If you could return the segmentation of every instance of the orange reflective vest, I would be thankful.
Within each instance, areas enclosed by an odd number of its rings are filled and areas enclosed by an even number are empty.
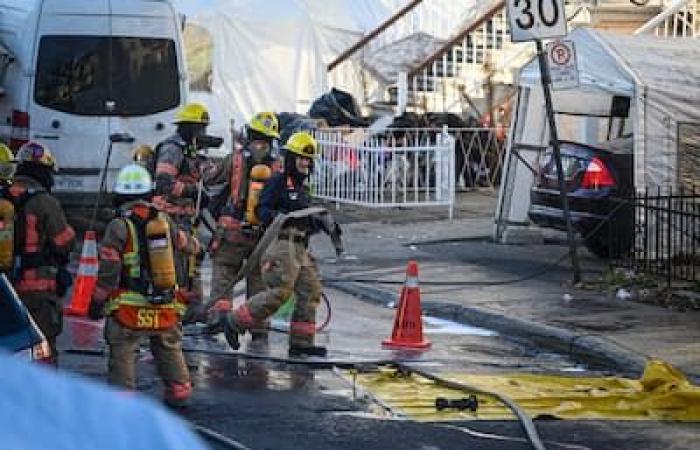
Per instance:
[[[186,301],[177,288],[172,302],[161,304],[155,304],[149,301],[148,297],[139,292],[123,287],[112,290],[107,307],[107,313],[112,315],[125,327],[136,330],[166,330],[176,325],[186,309]],[[140,280],[142,267],[139,249],[139,242],[135,227],[129,219],[124,219],[127,225],[128,233],[125,250],[122,256],[122,286],[128,286],[127,280]]]

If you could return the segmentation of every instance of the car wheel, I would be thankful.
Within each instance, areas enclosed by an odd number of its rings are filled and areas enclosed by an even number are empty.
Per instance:
[[[585,240],[584,244],[589,251],[600,258],[619,258],[628,254],[632,248],[634,243],[634,230],[633,221],[630,215],[625,215],[620,222],[614,223],[612,232],[611,233],[608,226],[604,226],[597,232]]]

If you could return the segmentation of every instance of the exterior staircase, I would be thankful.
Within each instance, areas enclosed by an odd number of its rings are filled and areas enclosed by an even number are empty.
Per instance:
[[[505,1],[492,1],[480,6],[475,6],[471,16],[457,17],[440,11],[431,0],[413,1],[401,15],[396,16],[373,32],[371,39],[361,45],[361,59],[364,69],[371,75],[365,102],[370,109],[412,110],[418,112],[451,112],[494,121],[493,113],[514,91],[515,78],[520,68],[534,56],[535,50],[533,43],[511,43]],[[635,4],[629,0],[574,0],[565,2],[570,29],[585,26],[628,34],[652,34],[662,37],[698,37],[700,33],[700,0],[635,0]]]

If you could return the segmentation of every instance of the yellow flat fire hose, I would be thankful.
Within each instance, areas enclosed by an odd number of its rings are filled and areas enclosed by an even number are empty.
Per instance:
[[[459,373],[447,373],[440,376],[456,384],[472,386],[479,390],[499,393],[512,400],[532,418],[544,417],[564,419],[627,420],[642,420],[700,422],[700,386],[694,385],[680,372],[663,361],[651,360],[647,365],[641,378],[555,376],[535,374],[489,375],[474,375]],[[476,411],[449,408],[438,411],[434,403],[437,398],[451,398],[464,397],[464,390],[458,390],[436,383],[416,372],[414,376],[397,376],[397,370],[386,369],[375,373],[358,374],[357,381],[360,386],[396,411],[418,421],[491,420],[507,420],[515,418],[510,410],[494,398],[477,394],[479,406]]]

